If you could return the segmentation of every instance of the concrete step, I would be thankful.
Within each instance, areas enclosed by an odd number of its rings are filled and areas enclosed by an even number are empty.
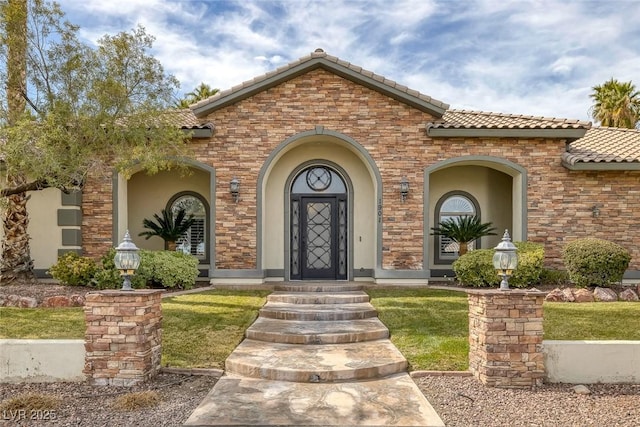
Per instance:
[[[275,291],[298,292],[338,292],[359,291],[363,289],[363,286],[352,282],[337,283],[329,282],[287,282],[275,285],[274,289]]]
[[[327,344],[319,346],[273,343],[245,339],[228,358],[225,363],[227,372],[248,377],[280,381],[305,382],[332,382],[361,380],[379,378],[407,371],[407,361],[389,340],[382,340],[344,344]]]
[[[222,377],[203,401],[187,420],[184,426],[223,426],[234,425],[257,426],[315,426],[428,426],[439,427],[444,425],[441,419],[409,376],[405,373],[378,380],[347,383],[328,383],[322,384],[269,381],[229,375]]]
[[[301,321],[283,320],[260,317],[246,330],[246,337],[253,340],[278,343],[299,344],[328,344],[349,343],[385,339],[389,337],[389,332],[386,326],[376,317],[356,320],[328,322],[320,321]]]
[[[343,304],[369,302],[369,295],[362,291],[330,292],[297,292],[275,291],[267,297],[267,301],[274,302],[280,302],[294,304]]]
[[[285,320],[318,321],[336,321],[362,319],[378,316],[375,308],[369,303],[335,304],[327,304],[323,305],[311,304],[294,304],[275,302],[267,302],[259,312],[260,316],[269,318]]]

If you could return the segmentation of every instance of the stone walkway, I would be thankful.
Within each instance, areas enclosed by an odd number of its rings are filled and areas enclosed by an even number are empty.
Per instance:
[[[380,322],[367,294],[356,284],[292,283],[278,285],[260,312],[260,316],[247,331],[246,338],[226,360],[226,373],[186,422],[185,426],[256,425],[340,426],[444,426],[443,422],[407,373],[407,361],[390,341],[388,329]]]

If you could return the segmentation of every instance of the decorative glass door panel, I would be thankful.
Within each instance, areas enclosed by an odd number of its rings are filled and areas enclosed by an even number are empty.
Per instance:
[[[347,200],[346,187],[343,180],[333,169],[323,166],[313,166],[302,171],[292,183],[290,213],[290,278],[294,280],[312,280],[316,279],[347,280],[348,241]]]

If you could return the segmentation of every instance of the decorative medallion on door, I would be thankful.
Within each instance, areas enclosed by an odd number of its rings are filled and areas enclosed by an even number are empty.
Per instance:
[[[290,265],[291,279],[300,280],[328,279],[347,280],[347,191],[343,180],[336,172],[326,166],[313,166],[302,171],[293,181],[291,196],[291,220]]]

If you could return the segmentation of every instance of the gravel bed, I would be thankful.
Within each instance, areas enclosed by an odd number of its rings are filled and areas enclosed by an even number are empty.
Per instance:
[[[22,426],[36,427],[47,426],[115,427],[135,426],[142,427],[181,426],[215,384],[216,378],[212,376],[189,376],[163,373],[147,383],[132,388],[104,386],[94,387],[84,383],[0,384],[0,402],[23,393],[42,393],[62,398],[62,404],[53,411],[26,412],[26,417],[35,419],[17,420],[22,416],[5,411],[0,411],[0,426]],[[115,409],[114,403],[117,398],[128,393],[144,391],[147,390],[157,390],[161,398],[159,404],[149,408],[130,410]]]
[[[464,426],[485,426],[489,427],[504,426],[537,426],[570,427],[597,426],[640,427],[640,385],[613,385],[593,384],[587,385],[592,394],[586,395],[575,394],[572,384],[546,384],[534,390],[516,390],[485,387],[473,377],[428,376],[414,379],[417,384],[444,422],[447,427]]]
[[[416,377],[415,381],[448,427],[463,426],[485,426],[489,427],[506,426],[551,426],[555,427],[574,426],[597,426],[640,427],[640,385],[588,385],[591,395],[578,395],[572,389],[572,385],[563,384],[545,385],[533,391],[493,388],[485,387],[472,377],[445,376]],[[65,383],[0,385],[0,402],[21,393],[37,392],[58,396],[63,399],[63,404],[55,410],[55,420],[29,420],[18,422],[8,419],[10,414],[4,413],[0,421],[1,426],[79,426],[86,427],[137,426],[142,427],[181,426],[215,384],[216,378],[209,376],[189,376],[173,374],[161,374],[156,379],[135,388],[111,387],[92,387],[83,383]],[[112,405],[117,397],[130,392],[157,389],[162,399],[158,405],[150,408],[127,411],[115,409]]]

